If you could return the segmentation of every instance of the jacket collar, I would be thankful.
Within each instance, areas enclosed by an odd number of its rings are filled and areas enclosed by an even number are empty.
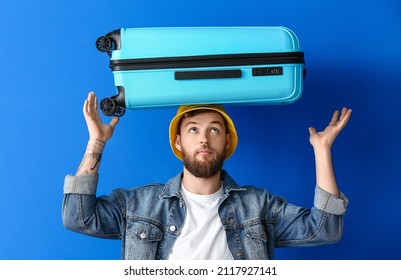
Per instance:
[[[161,198],[165,198],[176,197],[181,198],[181,194],[180,190],[181,186],[181,182],[183,173],[182,172],[177,175],[169,180],[165,185],[160,195]],[[223,184],[224,192],[227,196],[231,191],[244,191],[247,189],[244,187],[242,187],[238,185],[224,169],[222,169],[221,172],[221,180]]]

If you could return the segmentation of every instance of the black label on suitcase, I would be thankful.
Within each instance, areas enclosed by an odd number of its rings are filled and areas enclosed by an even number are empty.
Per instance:
[[[255,76],[270,76],[279,75],[283,75],[283,68],[281,67],[264,67],[262,68],[252,68],[252,75]]]

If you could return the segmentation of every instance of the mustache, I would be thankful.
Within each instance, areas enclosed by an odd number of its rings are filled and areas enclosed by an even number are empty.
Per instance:
[[[207,150],[205,151],[216,152],[207,144],[202,144],[202,146],[200,148],[196,149],[196,152],[202,151]]]

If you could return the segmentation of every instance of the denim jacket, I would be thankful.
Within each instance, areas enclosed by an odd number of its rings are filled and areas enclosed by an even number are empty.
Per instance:
[[[177,175],[165,184],[154,184],[126,190],[116,189],[110,195],[96,197],[98,174],[77,176],[67,175],[64,184],[64,196],[62,216],[64,225],[67,229],[88,235],[103,238],[122,240],[122,259],[168,259],[171,250],[183,226],[186,215],[185,205],[180,190],[182,173]],[[341,193],[339,198],[326,192],[316,185],[315,192],[314,206],[310,209],[292,205],[279,196],[271,195],[267,190],[250,186],[240,186],[230,177],[226,171],[222,170],[221,177],[224,189],[219,208],[219,215],[226,233],[228,246],[234,259],[244,260],[255,259],[274,259],[274,247],[302,247],[335,243],[341,238],[343,230],[343,218],[349,200]]]

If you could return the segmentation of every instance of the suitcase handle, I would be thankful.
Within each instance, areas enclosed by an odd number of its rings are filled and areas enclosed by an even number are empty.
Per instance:
[[[232,78],[241,78],[242,75],[241,70],[237,69],[233,69],[229,70],[224,70],[202,71],[179,71],[175,72],[175,80],[184,80],[203,79],[211,79]]]

